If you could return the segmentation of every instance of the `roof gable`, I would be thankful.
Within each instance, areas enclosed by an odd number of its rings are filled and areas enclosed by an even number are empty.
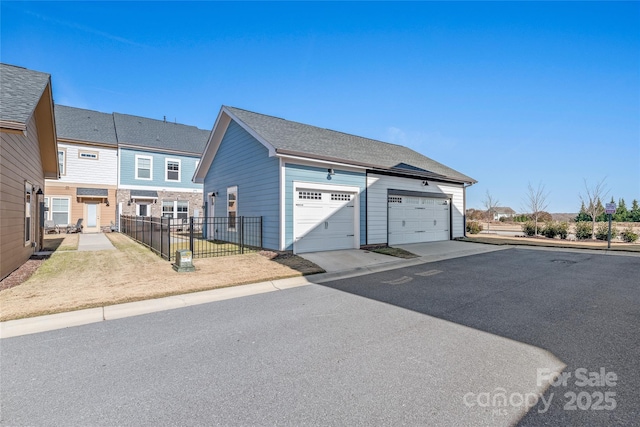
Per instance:
[[[0,120],[4,122],[11,122],[22,125],[26,125],[32,115],[46,88],[50,81],[50,75],[46,73],[31,70],[24,68],[6,64],[0,64]]]

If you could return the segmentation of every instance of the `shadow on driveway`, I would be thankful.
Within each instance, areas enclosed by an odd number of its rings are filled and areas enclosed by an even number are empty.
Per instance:
[[[634,257],[522,249],[518,248],[443,261],[331,282],[322,285],[439,318],[548,350],[567,364],[567,384],[549,388],[544,396],[552,404],[545,412],[541,401],[520,421],[520,425],[637,425],[640,415],[640,376],[637,364],[640,351],[640,288],[638,277],[640,270],[640,258]],[[613,381],[610,373],[608,385],[601,385],[601,371],[614,373],[618,380]],[[593,379],[587,384],[580,379],[583,375]]]

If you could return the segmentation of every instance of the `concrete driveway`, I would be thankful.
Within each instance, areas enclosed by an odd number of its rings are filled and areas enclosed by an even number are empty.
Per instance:
[[[484,245],[473,243],[457,241],[442,241],[393,246],[406,250],[420,257],[416,259],[404,259],[359,249],[354,249],[308,253],[299,255],[320,266],[328,273],[334,273],[352,270],[374,268],[378,271],[423,263],[491,252],[506,249],[506,246]]]

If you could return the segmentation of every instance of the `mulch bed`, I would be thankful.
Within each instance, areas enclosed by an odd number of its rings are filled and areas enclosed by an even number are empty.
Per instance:
[[[41,265],[44,261],[44,259],[29,259],[21,266],[4,279],[0,281],[0,291],[14,287],[19,285],[26,281]]]

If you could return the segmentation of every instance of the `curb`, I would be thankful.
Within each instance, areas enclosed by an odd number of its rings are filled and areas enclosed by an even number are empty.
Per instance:
[[[108,320],[112,320],[180,308],[252,295],[294,288],[307,285],[313,283],[303,276],[238,286],[234,286],[180,295],[93,308],[34,317],[0,322],[0,339],[8,338],[100,322]]]
[[[342,271],[295,277],[237,286],[233,286],[186,294],[93,308],[34,317],[0,322],[0,339],[8,338],[77,326],[180,308],[241,297],[295,288],[312,284],[316,284],[407,267],[482,253],[509,249],[508,245],[495,246],[490,250],[477,251],[470,250],[438,255],[422,256],[417,258],[396,260],[379,264]]]
[[[221,288],[198,292],[106,306],[34,317],[0,322],[0,339],[8,338],[112,320],[141,315],[241,297],[295,288],[312,284],[317,284],[412,266],[487,252],[474,250],[431,256],[425,256],[409,259],[396,260],[370,266],[335,272],[317,274],[308,276],[300,276],[264,282]],[[489,252],[509,249],[504,246],[492,248]]]

